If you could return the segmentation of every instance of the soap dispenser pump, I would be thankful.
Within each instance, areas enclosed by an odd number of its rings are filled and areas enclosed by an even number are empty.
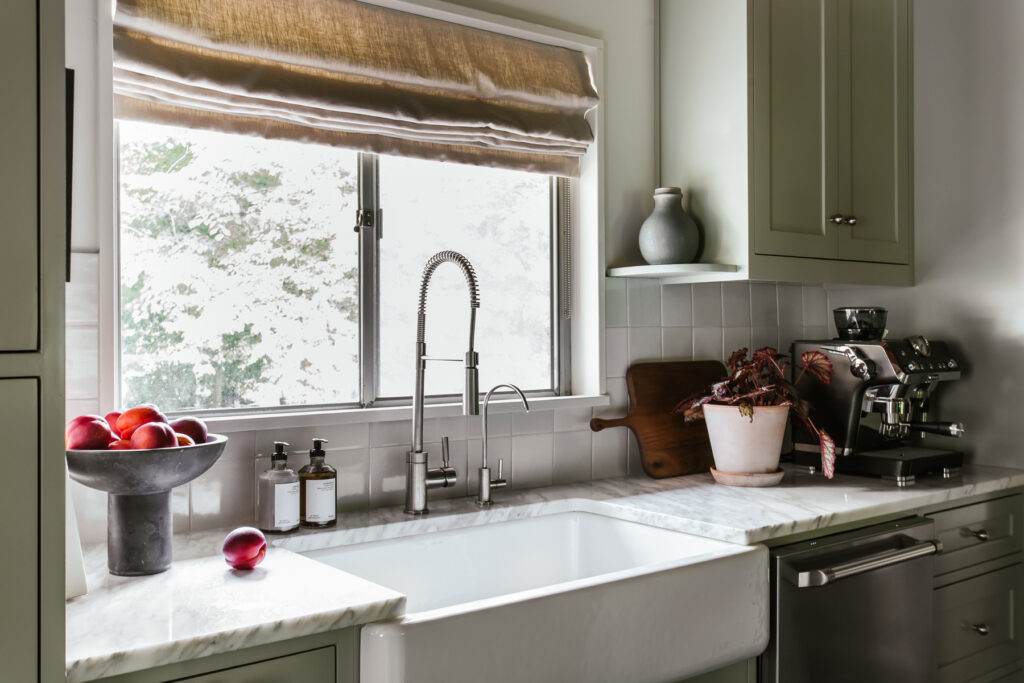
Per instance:
[[[271,467],[259,475],[257,491],[257,520],[259,528],[264,531],[282,533],[292,531],[299,527],[300,517],[300,490],[299,477],[287,464],[287,454],[284,448],[290,445],[286,442],[274,441],[275,450],[271,457]]]
[[[321,446],[328,440],[320,438],[313,438],[313,448],[309,451],[310,462],[299,470],[300,486],[300,526],[311,528],[322,528],[336,525],[336,469],[324,463],[325,453]]]

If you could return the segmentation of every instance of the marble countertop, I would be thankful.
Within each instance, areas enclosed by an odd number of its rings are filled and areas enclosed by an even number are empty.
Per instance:
[[[340,515],[336,529],[300,532],[272,539],[267,560],[251,573],[232,573],[217,554],[225,531],[176,536],[175,561],[170,571],[150,577],[126,578],[106,574],[104,546],[89,548],[86,554],[89,593],[67,603],[67,680],[81,681],[403,615],[403,595],[295,554],[316,549],[568,511],[589,511],[738,544],[753,544],[838,525],[858,522],[1024,486],[1024,470],[969,465],[955,479],[923,478],[905,490],[877,479],[838,475],[832,480],[788,468],[780,485],[767,488],[739,488],[716,485],[708,473],[660,480],[634,477],[519,491],[503,489],[495,492],[496,505],[484,511],[475,506],[472,498],[431,501],[429,515],[411,519],[398,506]],[[326,591],[306,595],[294,589],[297,575],[325,587]]]
[[[144,577],[116,577],[107,572],[105,546],[93,546],[86,551],[88,593],[66,603],[66,669],[68,682],[85,681],[202,657],[208,655],[390,618],[404,613],[404,595],[283,549],[271,549],[263,563],[250,571],[233,571],[220,555],[193,559],[176,559],[168,572]],[[298,583],[317,586],[316,592],[296,590]],[[218,549],[224,534],[217,534],[213,547]]]

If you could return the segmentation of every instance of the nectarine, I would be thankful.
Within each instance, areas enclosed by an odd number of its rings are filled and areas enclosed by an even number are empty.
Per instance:
[[[173,429],[164,422],[150,422],[142,425],[133,431],[130,441],[132,449],[155,449],[176,446],[178,442]]]
[[[151,404],[144,404],[130,409],[124,412],[117,418],[116,428],[122,439],[131,439],[135,431],[144,424],[155,423],[166,423],[167,419],[156,407]]]
[[[189,416],[180,418],[169,423],[176,433],[187,435],[197,444],[202,444],[206,442],[208,433],[205,423],[194,417]]]
[[[267,551],[267,544],[264,535],[258,530],[252,527],[240,527],[228,534],[223,544],[222,549],[226,561],[233,569],[252,569],[264,559]]]
[[[113,411],[106,414],[105,418],[104,418],[110,427],[112,432],[115,437],[120,438],[120,434],[116,427],[116,423],[117,419],[121,416],[122,412],[118,411]]]
[[[180,446],[191,446],[195,445],[195,441],[189,436],[185,434],[176,433],[177,445]]]
[[[118,439],[120,440],[111,441],[109,445],[109,450],[132,450],[131,442],[123,439]]]
[[[78,450],[102,450],[107,449],[112,437],[110,429],[105,420],[98,416],[82,416],[71,421],[66,429],[65,445],[67,449]]]

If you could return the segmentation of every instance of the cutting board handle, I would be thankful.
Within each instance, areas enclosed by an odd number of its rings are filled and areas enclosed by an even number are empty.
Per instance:
[[[622,426],[629,426],[630,421],[629,417],[625,417],[621,418],[611,419],[593,418],[590,422],[591,431],[598,432],[606,428]]]

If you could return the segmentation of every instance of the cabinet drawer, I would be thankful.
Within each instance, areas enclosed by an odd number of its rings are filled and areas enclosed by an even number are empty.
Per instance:
[[[935,616],[938,674],[939,682],[949,683],[973,680],[986,673],[1011,664],[1019,659],[1022,645],[1020,640],[1022,596],[1024,585],[1024,565],[1018,564],[1011,567],[948,586],[935,591]]]
[[[178,680],[184,683],[279,683],[283,681],[301,681],[305,683],[335,683],[336,676],[335,647],[331,646],[276,658],[188,678]]]
[[[943,544],[943,550],[936,556],[935,573],[938,575],[1021,551],[1022,547],[1021,528],[1022,503],[1024,496],[1017,495],[926,515],[935,521],[935,529],[938,540]]]

